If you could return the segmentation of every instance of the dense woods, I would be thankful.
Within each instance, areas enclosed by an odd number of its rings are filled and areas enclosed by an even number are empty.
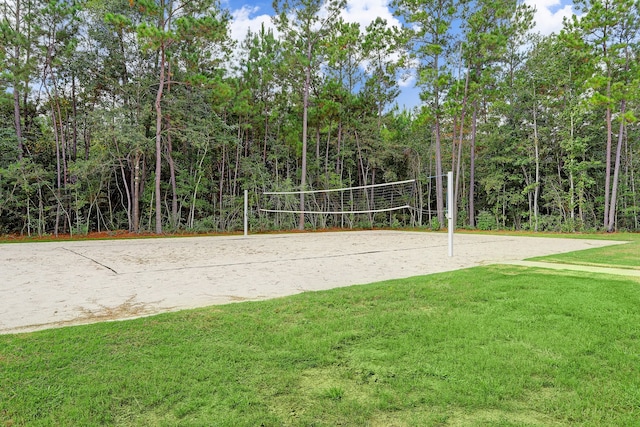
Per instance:
[[[350,224],[361,226],[445,225],[442,174],[454,170],[457,227],[570,231],[640,229],[640,128],[636,119],[640,105],[640,20],[637,0],[575,0],[582,17],[567,21],[559,35],[533,35],[533,11],[520,2],[505,0],[396,0],[390,5],[405,28],[396,28],[380,18],[363,27],[343,20],[344,0],[275,0],[272,28],[253,28],[241,42],[230,38],[231,15],[214,0],[85,0],[73,1],[5,0],[0,8],[0,233],[37,235],[126,229],[134,232],[225,231],[242,229],[244,189],[249,191],[251,229],[314,227],[312,215],[261,213],[264,191],[340,188],[416,178],[419,222],[411,215],[367,215]],[[413,74],[423,104],[410,110],[397,106],[400,83]]]

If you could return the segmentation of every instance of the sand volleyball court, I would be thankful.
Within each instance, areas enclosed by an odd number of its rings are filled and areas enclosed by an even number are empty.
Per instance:
[[[454,237],[454,257],[448,257],[446,233],[374,230],[270,235],[191,237],[150,239],[0,244],[0,333],[15,333],[62,326],[137,317],[162,312],[234,302],[272,298],[298,293],[440,272],[487,264],[519,261],[529,257],[574,251],[620,243],[608,241],[483,235],[459,233]]]

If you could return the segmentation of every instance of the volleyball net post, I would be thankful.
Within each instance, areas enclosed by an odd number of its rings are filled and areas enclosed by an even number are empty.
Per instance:
[[[248,236],[248,190],[244,189],[244,211],[243,220],[244,236]]]
[[[447,174],[447,217],[448,239],[448,253],[449,257],[453,257],[453,239],[455,224],[454,202],[453,179],[453,172],[449,171]]]

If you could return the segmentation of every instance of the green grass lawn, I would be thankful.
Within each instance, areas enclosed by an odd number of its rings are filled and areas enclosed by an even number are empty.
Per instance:
[[[612,246],[549,256],[533,258],[531,260],[569,264],[596,266],[633,269],[640,270],[640,233],[616,233],[618,234],[594,235],[586,235],[586,237],[602,239],[628,241],[629,243],[622,245]]]
[[[138,426],[490,426],[637,425],[640,415],[640,279],[509,266],[488,266],[447,273],[298,295],[269,301],[232,304],[120,322],[112,322],[22,334],[0,336],[0,426],[76,426],[109,425]],[[628,245],[639,247],[640,239]]]

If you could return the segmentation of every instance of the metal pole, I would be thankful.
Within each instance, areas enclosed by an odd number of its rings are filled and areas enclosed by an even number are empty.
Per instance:
[[[448,230],[448,253],[449,257],[453,257],[453,237],[455,225],[454,216],[454,212],[453,187],[454,183],[453,178],[453,172],[449,171],[447,174],[448,181],[447,182],[447,208]]]
[[[248,236],[248,190],[244,190],[244,236]]]

